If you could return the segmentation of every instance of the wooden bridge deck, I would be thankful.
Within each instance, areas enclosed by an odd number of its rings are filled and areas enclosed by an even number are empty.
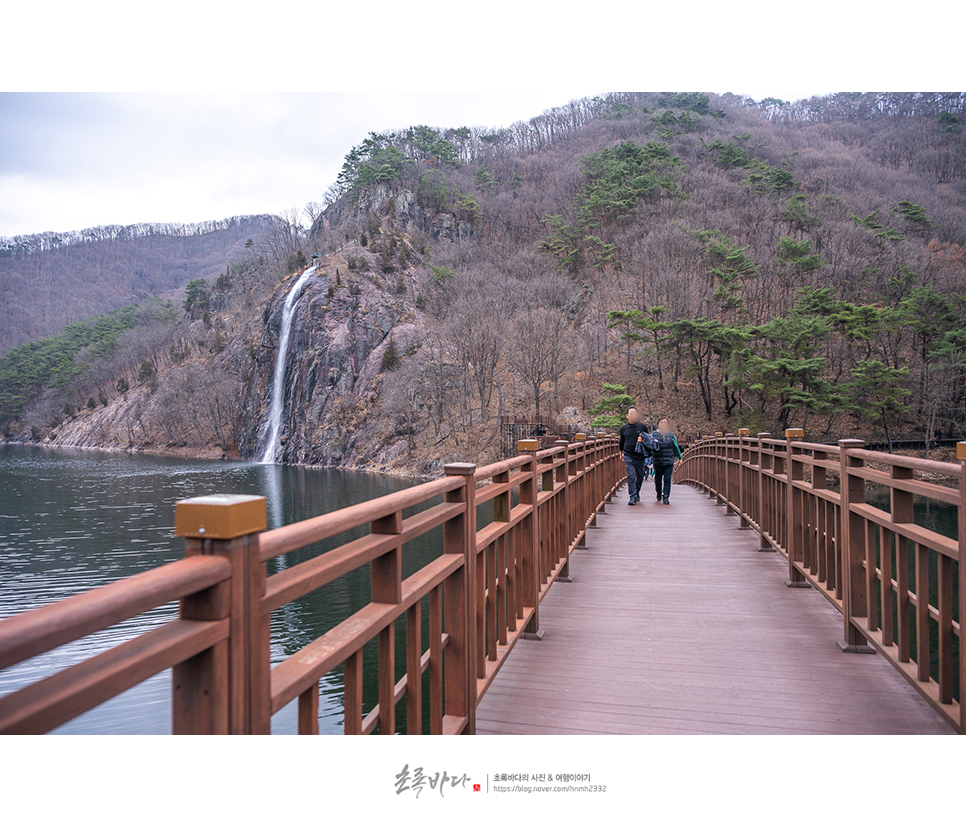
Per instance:
[[[556,583],[540,607],[540,625],[547,632],[544,641],[520,641],[477,708],[477,733],[546,734],[705,734],[818,733],[935,734],[953,730],[879,655],[842,653],[836,643],[843,631],[841,615],[815,590],[786,588],[787,563],[774,552],[758,552],[758,533],[740,529],[737,519],[693,488],[675,485],[669,506],[655,504],[652,482],[647,482],[641,506],[627,507],[625,486],[586,536],[589,549],[575,552],[571,562],[572,584]]]

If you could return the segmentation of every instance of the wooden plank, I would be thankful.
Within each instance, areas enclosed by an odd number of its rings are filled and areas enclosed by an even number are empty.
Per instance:
[[[918,680],[923,681],[929,680],[930,674],[929,616],[928,603],[929,574],[928,569],[928,548],[917,542],[915,552],[916,614],[916,633]]]
[[[634,508],[617,501],[609,507],[587,549],[573,554],[578,582],[552,585],[541,604],[541,627],[548,631],[545,641],[520,641],[508,656],[500,651],[501,667],[480,700],[477,712],[478,733],[949,733],[950,727],[893,668],[891,657],[842,653],[836,644],[843,617],[822,595],[786,588],[787,562],[774,552],[757,552],[758,535],[696,491],[676,484],[668,506],[646,503]]]
[[[268,578],[262,608],[262,613],[268,613],[342,576],[399,547],[458,515],[460,511],[459,505],[444,504],[425,511],[402,522],[402,533],[370,533],[311,559],[280,572]]]
[[[259,534],[259,551],[263,561],[365,525],[376,519],[391,515],[461,487],[465,481],[458,477],[445,477],[319,516]]]
[[[297,730],[299,735],[318,735],[319,731],[318,715],[319,711],[319,686],[317,682],[298,696],[298,713]]]
[[[363,685],[363,654],[361,649],[346,658],[344,666],[344,735],[357,735],[362,733]]]
[[[362,647],[390,623],[403,614],[407,608],[447,578],[464,563],[461,553],[442,556],[404,580],[402,600],[398,605],[371,603],[347,618],[329,631],[274,667],[271,674],[271,710],[273,714],[303,691],[313,679],[318,680]]]
[[[898,656],[901,662],[907,662],[910,658],[910,618],[909,569],[908,562],[909,544],[907,539],[901,535],[896,537],[897,615],[897,642]]]
[[[417,603],[407,610],[406,636],[407,656],[406,692],[407,704],[407,734],[412,735],[422,734],[422,693],[423,655],[421,649],[421,603]],[[427,666],[429,659],[427,654],[426,661]]]
[[[37,734],[45,733],[164,670],[177,665],[208,650],[228,638],[228,624],[226,620],[212,622],[188,621],[177,619],[18,690],[0,699],[0,733]],[[227,703],[204,708],[209,714],[227,716]],[[211,731],[227,732],[227,721]]]
[[[493,542],[486,550],[486,561],[487,565],[486,574],[487,587],[486,596],[486,646],[487,658],[491,661],[496,660],[497,642],[497,561],[496,553],[497,549],[497,542]]]
[[[437,585],[430,590],[429,597],[429,648],[430,656],[429,671],[430,701],[430,734],[437,735],[442,734],[442,718],[444,709],[442,677],[443,657],[442,637],[443,633],[441,587]]]
[[[938,561],[938,670],[939,698],[942,703],[951,704],[953,699],[954,666],[953,661],[953,635],[952,618],[953,596],[952,580],[953,574],[953,560],[940,554]]]
[[[171,601],[196,593],[230,578],[230,566],[225,558],[199,555],[188,557],[30,611],[0,621],[0,669],[4,668],[100,630]]]
[[[881,541],[880,546],[880,554],[881,576],[880,584],[881,604],[881,622],[882,638],[884,645],[889,646],[893,645],[893,633],[894,629],[893,612],[893,573],[892,568],[893,560],[892,555],[893,535],[884,529],[880,528]]]
[[[394,696],[395,684],[395,636],[394,622],[391,622],[379,632],[378,643],[378,661],[379,725],[380,735],[395,733],[395,700]]]

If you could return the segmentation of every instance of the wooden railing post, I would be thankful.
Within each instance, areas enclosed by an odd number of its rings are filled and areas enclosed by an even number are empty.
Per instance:
[[[787,528],[786,541],[786,551],[789,573],[786,585],[793,588],[810,588],[811,586],[801,571],[796,566],[796,562],[804,562],[804,542],[803,509],[802,502],[796,492],[795,482],[804,480],[804,468],[802,462],[793,460],[794,452],[793,443],[805,436],[802,428],[790,428],[785,430],[786,444],[786,508],[785,512]]]
[[[850,449],[863,448],[863,441],[855,439],[844,439],[839,441],[840,457],[840,521],[837,559],[842,560],[844,585],[843,602],[844,639],[837,642],[843,651],[854,653],[873,653],[874,649],[868,645],[865,639],[852,623],[852,618],[867,616],[868,602],[862,564],[865,554],[865,540],[866,526],[864,518],[851,512],[850,505],[865,503],[865,479],[847,473],[848,468],[853,464],[857,467],[864,466],[864,460],[851,461],[848,453]]]
[[[596,438],[597,459],[598,465],[596,470],[597,474],[595,482],[597,492],[594,497],[595,506],[599,504],[598,514],[606,514],[606,505],[610,500],[610,468],[607,464],[610,452],[604,431],[598,431]]]
[[[725,475],[725,491],[726,515],[733,515],[737,512],[734,508],[738,495],[738,489],[736,481],[738,452],[735,435],[729,432],[724,437],[725,451],[724,459]]]
[[[747,517],[749,509],[745,503],[748,499],[746,487],[749,475],[750,458],[749,433],[749,428],[738,428],[738,490],[739,524],[740,528],[747,528],[749,524]]]
[[[532,608],[532,616],[521,636],[525,639],[543,639],[544,633],[539,627],[539,604],[541,583],[540,558],[541,539],[552,535],[553,519],[549,517],[551,512],[551,504],[545,503],[541,508],[539,501],[537,476],[539,441],[535,439],[518,440],[518,452],[530,454],[530,460],[521,468],[531,476],[520,484],[520,506],[531,505],[531,514],[521,521],[520,538],[522,553],[523,576],[522,583],[522,606]],[[552,491],[552,469],[550,475]]]
[[[720,505],[725,503],[723,496],[724,485],[721,475],[724,464],[722,451],[722,447],[724,443],[724,432],[715,432],[714,441],[712,463],[712,486],[713,494],[716,500],[716,505]]]
[[[574,549],[587,550],[585,525],[587,518],[584,514],[585,506],[583,499],[585,480],[583,470],[586,465],[586,434],[579,433],[575,434],[575,445],[580,444],[580,449],[569,456],[567,492],[568,496],[569,542],[574,543]]]
[[[770,433],[757,433],[758,445],[758,505],[757,509],[760,535],[759,552],[766,552],[774,549],[765,535],[767,527],[766,513],[768,509],[768,499],[766,495],[766,490],[764,440],[771,437]]]
[[[377,644],[378,660],[379,734],[384,735],[395,735],[395,701],[394,696],[395,674],[395,622],[390,622],[380,631]],[[372,560],[370,565],[371,583],[371,602],[396,606],[402,599],[402,548],[397,546],[383,555]],[[402,513],[397,511],[391,515],[370,522],[370,530],[372,534],[397,535],[402,532]],[[308,699],[299,698],[300,725],[310,723],[310,719],[302,714],[313,701],[317,701],[317,685],[310,691]]]
[[[266,499],[262,496],[218,494],[177,501],[175,512],[175,533],[185,539],[185,556],[210,555],[225,557],[231,568],[231,580],[180,600],[180,618],[188,620],[229,620],[228,644],[221,643],[174,667],[172,677],[172,731],[176,734],[246,734],[267,730],[253,722],[253,705],[267,694],[268,657],[263,671],[255,668],[260,659],[253,650],[258,644],[258,626],[265,570],[259,556],[257,533],[266,529]],[[264,692],[253,684],[263,682],[266,688]]]
[[[444,552],[449,554],[460,553],[464,554],[464,564],[444,580],[444,629],[449,636],[444,667],[445,693],[445,713],[451,716],[466,716],[467,723],[463,733],[472,735],[477,731],[475,722],[477,699],[476,671],[477,667],[476,613],[475,609],[476,553],[475,463],[452,463],[444,466],[444,474],[448,477],[455,476],[464,478],[464,486],[457,491],[446,495],[446,503],[457,502],[464,504],[464,512],[444,524]]]

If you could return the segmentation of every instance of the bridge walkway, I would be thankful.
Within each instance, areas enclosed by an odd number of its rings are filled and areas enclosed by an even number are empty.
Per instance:
[[[737,519],[691,486],[674,485],[669,506],[655,503],[652,482],[647,482],[640,506],[627,507],[626,485],[587,534],[588,549],[575,551],[571,563],[572,583],[556,582],[540,607],[543,641],[520,641],[477,708],[477,732],[483,734],[937,734],[953,730],[878,654],[844,654],[836,643],[843,631],[841,616],[816,590],[786,587],[787,562],[774,552],[758,552],[759,533],[739,527]]]

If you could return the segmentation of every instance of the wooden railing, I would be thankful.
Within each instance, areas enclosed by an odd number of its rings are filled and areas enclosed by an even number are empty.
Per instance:
[[[473,464],[448,464],[441,479],[266,532],[266,503],[262,496],[207,496],[177,503],[176,532],[185,538],[186,558],[0,622],[0,670],[174,600],[181,601],[176,619],[0,699],[0,733],[42,733],[54,728],[165,669],[172,668],[172,730],[176,733],[269,733],[272,716],[293,700],[298,701],[298,732],[318,734],[319,680],[342,665],[344,676],[344,732],[394,734],[396,707],[405,698],[407,733],[421,733],[424,686],[428,688],[428,727],[431,733],[474,733],[476,706],[519,638],[540,638],[539,606],[553,582],[569,577],[569,559],[624,478],[616,437],[578,438],[541,451],[534,440],[520,441],[520,455],[479,469]],[[372,598],[363,607],[273,667],[270,661],[271,613],[355,570],[370,568]],[[403,577],[402,547],[409,541],[441,528],[444,552],[422,568]],[[363,712],[362,649],[374,639],[378,648],[378,705]],[[282,554],[314,545],[331,546],[326,552],[269,576],[266,563]],[[398,622],[405,628],[405,674],[396,679],[395,632]],[[477,531],[477,508],[491,504],[493,521]],[[356,530],[358,537],[337,546],[330,540]],[[428,639],[423,638],[424,612],[428,614]],[[428,501],[432,506],[402,517]]]
[[[866,450],[860,440],[841,440],[836,446],[803,442],[801,429],[790,429],[783,440],[763,434],[751,438],[746,431],[701,439],[686,452],[674,479],[697,486],[740,518],[740,525],[758,530],[761,549],[775,549],[788,560],[790,587],[815,587],[843,614],[844,636],[840,644],[844,651],[879,651],[955,729],[966,732],[966,662],[962,649],[962,624],[966,601],[966,443],[958,443],[956,465]],[[928,527],[913,507],[916,495],[956,509],[956,539]],[[888,510],[868,502],[870,486],[888,489]]]

